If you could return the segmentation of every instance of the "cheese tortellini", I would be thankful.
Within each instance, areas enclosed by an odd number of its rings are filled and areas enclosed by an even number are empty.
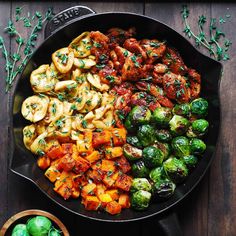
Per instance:
[[[26,126],[23,130],[23,140],[26,148],[35,154],[42,154],[52,145],[59,141],[73,141],[80,142],[81,136],[81,132],[98,129],[109,129],[114,125],[113,104],[116,98],[114,94],[109,93],[109,85],[102,82],[99,75],[92,68],[96,66],[96,61],[95,56],[91,55],[91,50],[92,44],[89,32],[84,32],[73,40],[68,47],[61,48],[52,54],[52,60],[51,64],[47,64],[41,65],[32,72],[30,77],[30,81],[32,89],[35,94],[25,99],[22,105],[21,112],[25,119],[29,120],[33,124]]]

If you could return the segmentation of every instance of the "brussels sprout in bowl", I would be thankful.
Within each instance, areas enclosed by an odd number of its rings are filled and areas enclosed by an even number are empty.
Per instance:
[[[68,236],[70,235],[67,229],[63,223],[57,217],[52,214],[48,212],[36,209],[32,209],[30,210],[26,210],[18,213],[14,215],[6,221],[2,228],[0,232],[1,236],[38,236],[36,235],[45,236]]]

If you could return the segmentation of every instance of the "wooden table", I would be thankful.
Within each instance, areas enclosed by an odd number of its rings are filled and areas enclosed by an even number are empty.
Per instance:
[[[224,62],[224,71],[220,90],[222,102],[222,122],[221,133],[217,153],[210,169],[197,187],[184,202],[180,204],[177,210],[184,235],[199,236],[209,235],[210,236],[232,236],[236,234],[236,160],[234,155],[236,150],[236,105],[236,96],[234,96],[236,89],[235,71],[236,71],[235,61],[236,57],[236,36],[235,32],[236,16],[236,6],[232,3],[196,3],[188,5],[191,12],[190,24],[196,26],[197,17],[202,14],[211,17],[225,16],[227,14],[231,15],[229,22],[222,24],[222,29],[233,43],[230,53],[231,60]],[[8,103],[12,93],[5,94],[4,89],[4,80],[5,74],[3,61],[1,58],[0,71],[0,143],[1,146],[0,161],[0,225],[2,225],[9,217],[18,212],[25,209],[36,208],[46,210],[56,215],[66,224],[70,231],[72,236],[83,235],[94,235],[98,230],[100,235],[142,235],[151,235],[150,230],[157,229],[156,234],[162,235],[154,221],[149,221],[120,224],[112,224],[95,222],[77,217],[53,203],[32,184],[17,176],[10,172],[8,165]],[[16,6],[24,6],[25,12],[44,11],[51,5],[56,13],[68,7],[81,4],[89,7],[93,9],[97,12],[116,11],[125,11],[148,15],[168,24],[182,34],[183,28],[180,12],[182,3],[178,3],[124,2],[117,3],[113,2],[46,2],[40,1],[31,3],[27,2],[13,2],[9,1],[0,3],[0,34],[3,35],[3,29],[9,19],[13,16]],[[13,44],[8,39],[7,44],[7,48],[13,48]],[[28,32],[25,28],[21,33],[25,36]],[[43,41],[43,33],[39,37],[39,41]]]

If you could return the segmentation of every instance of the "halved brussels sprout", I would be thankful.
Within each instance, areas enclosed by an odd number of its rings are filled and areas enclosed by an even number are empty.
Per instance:
[[[161,165],[163,161],[164,157],[164,155],[161,150],[157,149],[156,147],[150,146],[143,149],[143,160],[145,164],[148,168],[153,168]]]
[[[139,190],[144,190],[150,192],[152,188],[151,184],[149,182],[146,178],[134,178],[132,182],[131,189],[130,187],[130,192],[133,193]]]
[[[154,123],[155,123],[160,127],[167,127],[172,117],[172,113],[170,108],[164,107],[159,107],[155,109],[153,113],[152,119]]]
[[[187,131],[186,134],[187,137],[190,138],[196,138],[197,136],[198,135],[194,133],[192,129],[192,126],[190,126]]]
[[[169,156],[171,153],[171,145],[168,143],[164,143],[156,141],[153,145],[155,147],[161,150],[164,155],[164,160],[166,160]]]
[[[132,175],[135,177],[140,177],[140,178],[144,177],[148,177],[150,170],[147,168],[142,160],[140,160],[136,162],[132,165],[131,170],[132,168]]]
[[[141,190],[140,190],[136,192],[131,195],[131,207],[136,210],[146,210],[144,209],[148,208],[151,198],[151,193],[147,191]]]
[[[176,104],[172,110],[172,111],[174,115],[178,115],[188,117],[190,114],[190,105],[187,103],[183,103],[185,104]]]
[[[187,119],[182,116],[176,115],[174,115],[172,119],[171,119],[169,123],[171,132],[175,135],[183,135],[188,129],[190,125],[190,123]]]
[[[193,155],[187,155],[189,156],[185,156],[180,159],[185,163],[185,164],[189,170],[194,168],[196,165],[198,161],[197,157]]]
[[[135,127],[134,124],[131,119],[131,114],[129,113],[125,120],[124,125],[127,130],[132,132],[133,131]]]
[[[127,142],[128,143],[136,147],[141,148],[142,146],[142,145],[137,137],[138,136],[127,136],[126,140]]]
[[[192,130],[198,137],[202,136],[207,132],[209,125],[208,121],[204,119],[197,119],[199,120],[195,120],[192,124]]]
[[[202,140],[197,138],[193,138],[190,142],[190,146],[191,154],[202,154],[206,149],[206,145]]]
[[[174,138],[171,143],[172,149],[174,153],[175,156],[180,157],[186,156],[190,154],[190,144],[188,138],[187,138],[183,136],[179,136],[175,138]]]
[[[168,177],[175,183],[181,183],[188,175],[188,170],[186,166],[183,161],[178,159],[174,157],[166,160],[163,164],[164,169]]]
[[[152,126],[148,124],[147,124],[140,126],[138,129],[137,136],[140,142],[144,147],[150,145],[154,143],[155,139],[155,128]]]
[[[201,118],[206,116],[208,112],[208,104],[207,100],[202,98],[200,98],[193,100],[190,104],[191,112],[195,115],[197,115],[197,117]]]
[[[176,186],[173,182],[168,179],[164,179],[166,180],[160,180],[153,184],[152,189],[152,196],[154,200],[161,200],[166,199],[172,196],[174,193]]]
[[[167,177],[165,172],[163,166],[159,166],[161,167],[157,167],[151,170],[149,174],[150,179],[154,182],[157,182],[163,179],[166,179]]]
[[[135,147],[127,143],[123,145],[123,153],[126,158],[131,161],[134,161],[139,159],[142,158],[142,150]]]
[[[131,110],[130,114],[131,120],[134,124],[140,125],[141,124],[145,124],[149,122],[151,118],[151,111],[145,106],[136,106]]]
[[[160,130],[156,130],[155,134],[158,141],[163,142],[170,142],[172,138],[172,136],[169,130],[161,129]]]

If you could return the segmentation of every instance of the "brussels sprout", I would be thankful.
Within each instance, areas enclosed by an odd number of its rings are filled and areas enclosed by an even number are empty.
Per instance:
[[[141,124],[145,124],[149,122],[151,118],[151,112],[147,107],[143,106],[136,106],[131,110],[130,115],[131,121],[135,124],[139,125]]]
[[[175,138],[174,138],[171,143],[172,149],[175,155],[175,156],[180,157],[182,157],[190,154],[190,144],[188,138],[187,138],[183,136],[179,136]]]
[[[164,160],[166,160],[169,156],[171,153],[171,147],[169,143],[162,143],[157,141],[152,145],[155,147],[161,150],[164,155]]]
[[[163,161],[164,157],[164,155],[161,150],[160,150],[155,147],[151,146],[143,149],[143,160],[145,165],[149,168],[153,168],[161,165]]]
[[[190,126],[187,131],[186,134],[187,137],[189,138],[193,138],[197,137],[197,134],[194,133],[192,129],[192,126]]]
[[[197,119],[199,120],[195,120],[192,124],[192,130],[198,137],[202,136],[207,132],[209,125],[208,121],[204,119]]]
[[[207,100],[206,100],[202,98],[200,98],[193,100],[190,104],[191,112],[196,115],[200,118],[201,118],[206,116],[208,112],[208,104]]]
[[[163,142],[170,142],[172,138],[172,136],[169,130],[162,129],[160,130],[156,130],[155,134],[158,141]]]
[[[14,236],[30,236],[30,234],[28,232],[25,224],[18,224],[13,228],[12,233],[11,235]]]
[[[149,182],[146,178],[134,178],[132,182],[131,188],[130,189],[131,193],[133,193],[139,190],[144,190],[150,192],[152,188],[151,184]]]
[[[171,132],[175,135],[183,135],[188,129],[190,125],[190,123],[187,119],[182,116],[176,115],[174,115],[172,119],[171,119],[169,123]]]
[[[172,111],[174,115],[178,115],[188,117],[190,114],[190,105],[187,103],[183,103],[185,104],[176,104],[172,110]]]
[[[137,160],[141,158],[142,156],[142,150],[135,147],[131,145],[126,143],[126,144],[123,145],[123,153],[125,157],[131,161]]]
[[[173,182],[168,179],[164,179],[166,180],[160,180],[157,182],[153,184],[152,191],[152,196],[154,200],[159,200],[166,199],[172,196],[174,193],[176,186]]]
[[[132,165],[131,170],[132,168],[132,173],[134,177],[140,177],[140,178],[144,177],[148,177],[150,170],[147,168],[142,160],[140,160],[136,162]]]
[[[196,165],[198,161],[197,157],[193,155],[187,155],[189,156],[185,156],[180,159],[184,162],[188,169],[193,169]]]
[[[50,229],[52,225],[51,221],[46,217],[42,216],[37,216],[31,219],[27,222],[27,229],[29,233],[33,236],[47,236]]]
[[[167,177],[165,172],[163,166],[159,167],[157,167],[151,170],[149,174],[150,179],[154,182],[157,182],[163,179],[166,179]]]
[[[139,127],[137,132],[137,136],[139,140],[142,145],[143,146],[147,146],[153,144],[155,140],[155,131],[154,127],[148,124],[144,125],[143,125]]]
[[[124,121],[124,125],[127,130],[132,132],[135,128],[134,124],[131,119],[131,115],[130,112],[126,118],[125,123]]]
[[[188,170],[186,166],[183,162],[183,161],[178,159],[174,157],[166,160],[163,164],[164,169],[168,177],[175,183],[179,183],[183,181],[188,175]]]
[[[61,233],[59,232],[62,232],[54,228],[52,228],[49,233],[48,236],[61,236]]]
[[[206,147],[206,145],[202,140],[197,138],[193,138],[190,142],[190,146],[191,154],[201,154],[205,151]]]
[[[158,126],[163,127],[167,127],[172,117],[172,113],[170,108],[164,107],[159,107],[154,110],[152,118],[153,122],[157,124]]]
[[[128,143],[136,147],[141,148],[142,146],[140,142],[137,137],[138,136],[127,136],[126,140],[127,142]]]
[[[144,209],[148,208],[151,198],[151,193],[147,191],[141,190],[140,190],[136,192],[131,195],[131,207],[136,210],[146,210]]]

